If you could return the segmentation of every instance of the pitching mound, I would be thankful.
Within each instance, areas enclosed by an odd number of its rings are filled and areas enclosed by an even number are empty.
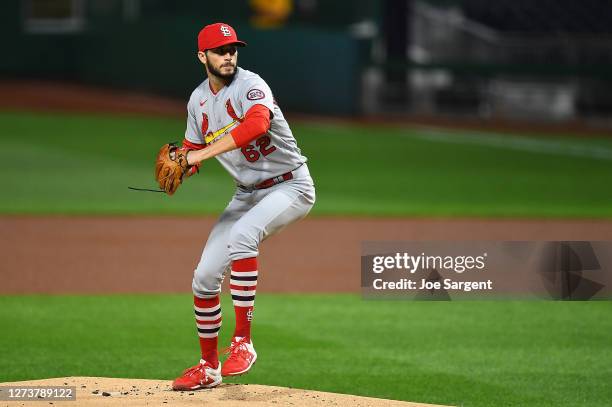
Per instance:
[[[181,406],[210,405],[227,407],[234,406],[284,406],[288,405],[299,406],[358,406],[439,407],[434,405],[372,398],[280,387],[257,385],[224,384],[214,389],[189,392],[175,392],[171,390],[169,381],[163,380],[124,379],[91,377],[69,377],[7,383],[0,383],[3,386],[11,385],[32,386],[76,386],[76,406],[128,406],[164,405]],[[41,407],[41,401],[18,401],[14,402],[3,402],[3,405],[30,405]],[[53,404],[61,403],[54,400]],[[72,403],[67,401],[60,404]]]

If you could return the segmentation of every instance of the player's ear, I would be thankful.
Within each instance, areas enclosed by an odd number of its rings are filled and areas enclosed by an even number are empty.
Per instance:
[[[206,64],[207,60],[207,57],[205,52],[201,51],[200,50],[197,54],[199,60],[204,64]]]

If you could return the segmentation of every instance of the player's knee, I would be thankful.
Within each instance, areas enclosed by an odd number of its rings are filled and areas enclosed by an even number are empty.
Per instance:
[[[204,279],[199,279],[194,276],[192,283],[192,290],[194,295],[203,298],[205,298],[211,295],[218,294],[221,290],[221,284],[215,284],[211,281]]]
[[[201,297],[206,297],[215,294],[219,293],[221,291],[222,275],[217,276],[212,273],[206,273],[204,269],[199,268],[195,270],[192,282],[192,290],[194,295]]]
[[[258,247],[261,240],[261,233],[255,230],[250,230],[243,227],[236,227],[236,225],[231,229],[228,245],[230,257],[232,259],[254,257],[258,256]]]

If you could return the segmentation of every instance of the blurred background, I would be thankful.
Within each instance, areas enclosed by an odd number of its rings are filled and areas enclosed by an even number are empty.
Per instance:
[[[186,103],[192,90],[205,79],[205,71],[196,56],[198,31],[206,24],[219,21],[233,25],[249,46],[240,50],[239,65],[263,76],[289,121],[317,183],[318,199],[313,215],[421,216],[612,217],[612,190],[605,188],[612,174],[612,7],[604,0],[485,1],[481,0],[230,0],[220,2],[141,0],[8,0],[2,3],[0,27],[0,138],[6,147],[2,159],[7,199],[0,201],[0,213],[218,214],[235,188],[219,165],[207,162],[206,176],[185,184],[173,199],[127,191],[126,187],[151,185],[150,162],[161,144],[184,137]],[[27,151],[26,169],[9,151]]]
[[[0,61],[0,74],[3,78],[57,80],[148,92],[183,100],[201,79],[201,68],[195,59],[197,31],[208,22],[223,21],[233,25],[241,37],[253,45],[241,51],[240,64],[259,73],[270,84],[284,110],[294,112],[371,117],[390,116],[406,118],[444,118],[580,124],[608,128],[612,125],[612,8],[606,0],[501,0],[493,2],[482,0],[228,0],[224,2],[140,0],[6,0],[2,5],[0,36],[4,57]]]

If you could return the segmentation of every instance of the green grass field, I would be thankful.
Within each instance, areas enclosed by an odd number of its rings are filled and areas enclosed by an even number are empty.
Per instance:
[[[426,216],[578,217],[612,218],[612,189],[608,187],[612,174],[612,140],[603,138],[512,136],[426,129],[408,129],[317,123],[293,123],[292,127],[309,163],[317,188],[317,201],[313,215]],[[159,146],[165,142],[183,139],[184,120],[158,118],[4,112],[0,116],[0,163],[4,175],[3,198],[0,202],[0,213],[51,214],[217,214],[229,200],[234,187],[231,179],[214,160],[203,167],[202,174],[186,182],[174,197],[129,191],[128,186],[153,187],[153,161]]]
[[[230,381],[277,385],[378,397],[464,406],[605,406],[612,400],[612,323],[610,302],[441,302],[363,301],[356,295],[258,295],[254,340],[260,358],[250,374]],[[199,358],[190,295],[115,295],[107,296],[0,296],[0,382],[62,376],[101,376],[170,379]],[[222,297],[225,319],[220,342],[225,346],[233,329],[233,313],[230,297]]]

